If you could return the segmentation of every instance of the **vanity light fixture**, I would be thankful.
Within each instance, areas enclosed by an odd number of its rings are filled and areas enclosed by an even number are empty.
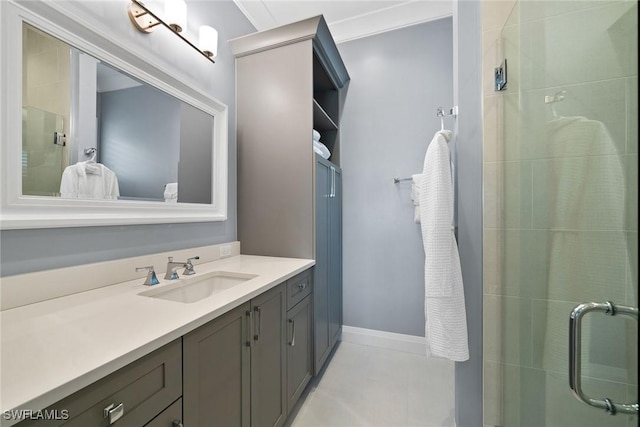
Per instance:
[[[186,29],[186,16],[187,10],[185,0],[165,0],[165,20],[163,20],[151,11],[141,2],[137,0],[131,0],[128,10],[128,14],[135,28],[144,33],[149,33],[153,31],[157,25],[161,25],[170,30],[185,42],[209,60],[214,63],[213,57],[217,55],[217,32],[214,28],[207,26],[202,26],[200,30],[200,47],[196,46],[180,33]]]

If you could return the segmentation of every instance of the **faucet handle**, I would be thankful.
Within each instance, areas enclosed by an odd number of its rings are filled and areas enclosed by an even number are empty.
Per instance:
[[[186,275],[191,275],[195,274],[194,266],[193,265],[192,261],[200,259],[200,257],[199,256],[195,256],[187,259],[186,266],[184,272],[181,274]]]
[[[147,266],[143,267],[139,267],[135,268],[136,272],[143,270],[147,270],[148,271],[147,276],[143,285],[150,286],[156,285],[159,284],[159,280],[157,278],[154,268],[154,266]]]

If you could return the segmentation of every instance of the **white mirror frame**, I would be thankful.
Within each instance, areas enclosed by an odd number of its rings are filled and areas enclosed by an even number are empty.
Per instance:
[[[0,176],[2,180],[0,188],[0,229],[13,229],[68,227],[222,221],[227,219],[228,119],[228,106],[187,85],[178,78],[140,58],[135,52],[127,49],[124,43],[111,40],[76,20],[71,19],[53,2],[41,2],[39,7],[46,10],[47,19],[11,1],[1,0],[0,5],[0,94]],[[212,172],[212,204],[172,203],[126,200],[86,200],[22,195],[22,27],[24,21],[75,47],[213,116],[214,120]]]

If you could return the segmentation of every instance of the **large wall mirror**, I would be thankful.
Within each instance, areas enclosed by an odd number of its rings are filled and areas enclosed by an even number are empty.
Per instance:
[[[52,10],[45,19],[12,3],[2,2],[2,36],[20,42],[3,50],[2,89],[7,95],[2,102],[2,178],[2,228],[28,228],[226,220],[227,152],[227,107],[193,89],[97,35],[93,35],[78,22],[76,28],[60,29],[55,22],[56,12]]]

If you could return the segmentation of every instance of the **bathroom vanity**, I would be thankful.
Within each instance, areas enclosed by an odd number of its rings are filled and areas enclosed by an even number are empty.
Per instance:
[[[115,424],[121,426],[201,426],[206,425],[281,426],[312,376],[311,269],[313,260],[238,255],[194,265],[197,274],[145,287],[141,278],[1,311],[2,333],[2,425],[12,425],[23,419],[19,426],[41,425],[100,426]],[[174,295],[176,288],[187,294],[219,275],[242,278],[230,286],[221,281],[222,287],[181,300]],[[53,271],[51,281],[57,282],[64,271]],[[96,265],[96,271],[104,270],[106,266]],[[43,417],[57,418],[53,420],[32,419]],[[44,272],[22,276],[43,276]],[[16,277],[14,281],[25,280],[29,277]]]

